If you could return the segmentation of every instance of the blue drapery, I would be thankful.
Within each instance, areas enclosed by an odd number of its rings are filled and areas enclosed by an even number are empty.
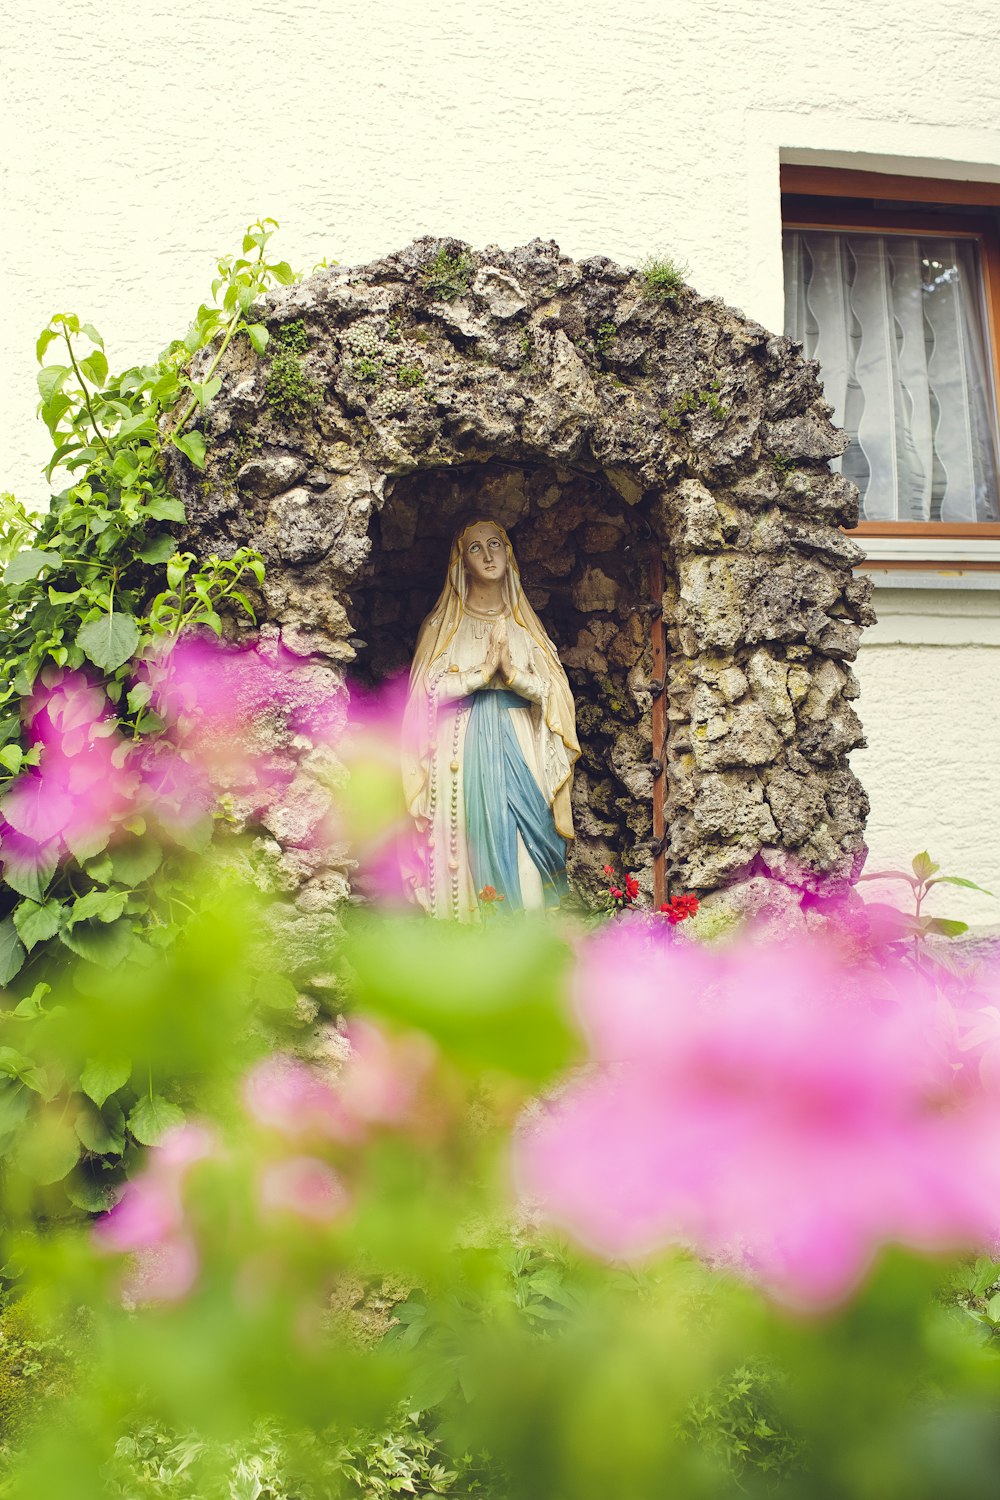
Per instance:
[[[524,910],[517,865],[517,832],[541,876],[545,906],[556,906],[568,888],[566,873],[566,843],[556,830],[553,813],[525,761],[511,719],[510,711],[530,712],[529,702],[508,690],[481,690],[471,696],[471,711],[465,738],[464,796],[470,863],[477,892],[491,884],[504,899],[503,911]]]

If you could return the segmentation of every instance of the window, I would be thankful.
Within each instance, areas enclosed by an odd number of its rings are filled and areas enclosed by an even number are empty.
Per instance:
[[[806,356],[818,359],[835,421],[850,434],[850,446],[836,465],[859,486],[862,503],[861,533],[890,538],[921,538],[920,554],[953,558],[956,550],[938,546],[945,537],[969,543],[960,553],[971,557],[983,540],[989,554],[1000,553],[1000,444],[997,393],[1000,382],[1000,185],[925,180],[830,169],[782,168],[786,333],[803,343]]]

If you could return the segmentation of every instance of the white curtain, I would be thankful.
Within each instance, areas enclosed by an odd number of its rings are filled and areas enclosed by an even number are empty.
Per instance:
[[[850,448],[836,465],[860,487],[864,519],[961,522],[998,520],[996,419],[985,333],[976,244],[969,240],[876,233],[791,230],[784,235],[786,333],[803,343],[806,355],[819,361],[827,398],[834,408],[836,422],[851,434]]]

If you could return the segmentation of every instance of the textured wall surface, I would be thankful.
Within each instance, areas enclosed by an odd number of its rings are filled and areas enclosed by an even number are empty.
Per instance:
[[[899,589],[879,591],[876,601],[881,621],[866,632],[856,668],[861,685],[860,708],[869,748],[851,759],[872,800],[868,837],[872,851],[868,869],[907,866],[913,854],[926,847],[947,872],[969,877],[1000,895],[1000,757],[1000,593],[927,592]],[[957,889],[942,888],[934,898],[934,912],[986,923],[1000,922],[1000,903]]]
[[[504,5],[404,0],[151,0],[141,7],[61,0],[30,8],[3,0],[4,69],[0,201],[3,205],[2,486],[41,504],[44,433],[34,421],[34,336],[54,310],[76,309],[103,328],[113,364],[139,359],[182,329],[211,279],[214,256],[236,247],[244,224],[263,212],[281,220],[284,255],[303,268],[325,257],[362,262],[428,232],[512,247],[541,233],[575,256],[601,252],[626,263],[663,249],[689,262],[691,283],[775,327],[781,316],[778,159],[810,159],[953,176],[1000,178],[1000,49],[994,0],[973,0],[945,12],[934,0],[823,0],[797,7],[786,0],[636,0],[625,10],[602,0],[505,0]],[[861,706],[872,748],[856,765],[875,794],[875,852],[935,842],[923,808],[893,785],[898,745],[909,734],[874,676],[896,648],[874,647]],[[944,734],[922,741],[929,776],[950,793],[932,812],[991,832],[961,859],[969,874],[1000,883],[1000,817],[951,761]],[[893,686],[946,722],[953,683],[940,673],[945,657],[913,647],[896,650]],[[969,672],[970,732],[959,737],[966,767],[974,741],[989,787],[1000,785],[1000,751],[985,722],[989,689],[976,669]]]

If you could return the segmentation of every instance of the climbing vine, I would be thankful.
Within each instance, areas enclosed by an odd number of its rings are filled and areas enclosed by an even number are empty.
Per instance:
[[[177,546],[186,511],[169,484],[168,449],[199,469],[205,463],[205,438],[190,426],[220,390],[219,362],[234,339],[244,337],[259,356],[267,348],[268,330],[251,311],[263,292],[297,279],[287,262],[272,260],[268,247],[278,224],[266,218],[247,228],[240,255],[219,259],[210,299],[201,305],[184,337],[173,340],[155,361],[112,373],[100,331],[70,312],[55,314],[37,340],[39,411],[53,442],[45,477],[63,483],[44,514],[32,514],[9,493],[0,497],[0,980],[11,996],[0,1054],[0,1152],[41,1183],[67,1180],[71,1200],[86,1208],[104,1207],[116,1168],[134,1140],[146,1144],[179,1114],[159,1079],[140,1075],[128,1060],[93,1060],[77,1078],[57,1078],[32,1059],[25,1024],[44,1020],[47,997],[64,969],[81,960],[113,968],[137,948],[162,952],[176,937],[190,909],[183,849],[203,848],[213,829],[212,808],[172,826],[169,840],[125,795],[113,806],[110,784],[127,786],[137,749],[144,769],[165,749],[182,757],[156,704],[157,667],[170,643],[191,630],[221,635],[226,611],[254,618],[253,590],[264,580],[260,555],[244,547],[228,558],[199,558]],[[43,1104],[62,1094],[79,1109],[76,1131],[24,1152],[32,1095]],[[100,786],[106,815],[91,825],[79,810]],[[174,795],[161,774],[151,804]],[[48,748],[58,730],[59,751]]]

